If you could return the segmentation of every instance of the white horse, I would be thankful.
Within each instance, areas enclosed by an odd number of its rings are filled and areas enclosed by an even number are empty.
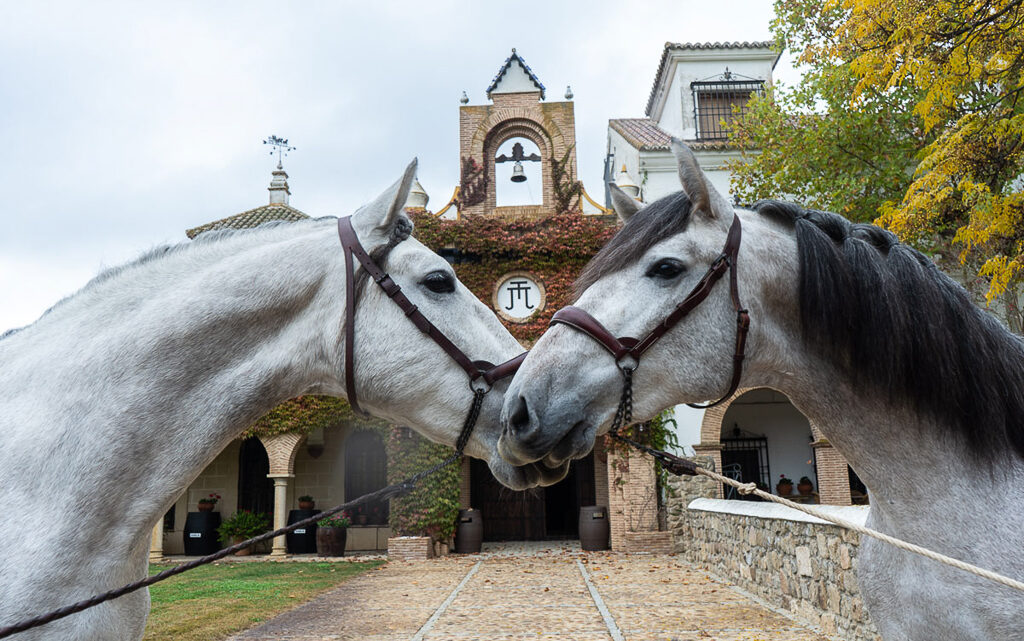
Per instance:
[[[101,274],[76,294],[58,303],[35,323],[0,338],[0,627],[145,577],[151,530],[172,503],[231,440],[273,406],[304,393],[344,397],[345,262],[335,219],[263,226],[255,230],[207,234],[192,242],[156,251],[135,262]],[[453,444],[473,397],[466,373],[428,337],[418,330],[371,281],[361,292],[355,320],[355,378],[361,407],[382,418],[412,427],[433,441]],[[523,349],[479,300],[457,280],[449,264],[408,235],[412,228],[403,208],[416,169],[414,161],[399,181],[351,219],[358,238],[426,316],[472,358],[502,363]],[[149,606],[148,591],[143,590],[19,635],[16,639],[121,640],[141,638]],[[495,456],[502,389],[485,396],[482,415],[465,452],[488,461],[498,480],[515,487],[534,485],[559,472],[542,466],[514,467]]]
[[[737,211],[710,185],[689,149],[675,142],[683,191],[642,208],[615,188],[615,204],[626,225],[580,275],[577,303],[616,336],[644,337],[678,304],[721,251],[734,216],[739,216],[743,230],[738,262],[739,299],[749,308],[751,322],[742,387],[770,387],[784,392],[847,458],[872,492],[868,526],[1020,580],[1024,571],[1024,344],[989,315],[971,304],[965,292],[921,254],[899,243],[892,234],[870,225],[853,225],[839,216],[770,201]],[[570,326],[555,325],[539,339],[506,392],[500,452],[516,464],[544,459],[550,464],[585,455],[612,421],[624,380],[608,352],[592,338]],[[865,537],[857,574],[873,621],[885,640],[1018,641],[1024,637],[1024,594]],[[702,304],[645,353],[634,375],[634,419],[646,420],[668,405],[719,398],[729,387],[737,324],[726,277]]]

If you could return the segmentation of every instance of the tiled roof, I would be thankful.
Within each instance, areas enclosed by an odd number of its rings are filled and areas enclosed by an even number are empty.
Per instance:
[[[509,69],[514,59],[520,64],[536,87],[538,88],[541,94],[541,99],[545,98],[545,88],[534,73],[521,57],[517,54],[515,49],[512,49],[512,54],[507,58],[486,90],[486,94],[488,99],[500,80]]]
[[[626,141],[638,150],[668,150],[671,138],[670,134],[661,129],[654,121],[648,118],[622,118],[609,120],[609,126],[624,137]]]
[[[213,230],[228,229],[243,229],[256,227],[264,223],[272,221],[287,221],[292,222],[310,218],[306,214],[285,204],[269,204],[187,230],[186,235],[191,239],[204,232]]]
[[[649,116],[652,112],[660,79],[665,68],[670,52],[674,50],[697,50],[720,49],[771,49],[775,43],[771,41],[755,41],[745,42],[684,43],[678,43],[666,42],[661,57],[645,112]]]

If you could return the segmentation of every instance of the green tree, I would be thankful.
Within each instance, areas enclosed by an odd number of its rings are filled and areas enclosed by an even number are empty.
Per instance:
[[[1021,0],[777,0],[773,29],[778,47],[791,50],[808,71],[797,86],[754,101],[750,112],[736,128],[736,141],[744,147],[763,151],[748,153],[750,165],[737,168],[736,189],[742,198],[786,194],[859,220],[874,220],[937,259],[945,270],[961,269],[960,280],[1001,314],[1017,333],[1022,329],[1021,299],[1024,259],[1022,174],[1024,170],[1024,104],[1019,100],[1024,86],[1024,13]]]

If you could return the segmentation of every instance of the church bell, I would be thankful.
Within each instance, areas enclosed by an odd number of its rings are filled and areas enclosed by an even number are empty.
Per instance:
[[[520,183],[525,181],[528,179],[525,175],[523,167],[520,161],[517,160],[514,165],[512,174],[511,181],[515,183]]]

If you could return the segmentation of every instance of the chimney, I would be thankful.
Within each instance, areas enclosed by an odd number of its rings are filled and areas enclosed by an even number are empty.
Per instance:
[[[288,205],[290,192],[287,182],[288,174],[284,171],[280,161],[275,169],[272,173],[272,179],[268,191],[270,192],[269,199],[269,204],[279,204]]]

